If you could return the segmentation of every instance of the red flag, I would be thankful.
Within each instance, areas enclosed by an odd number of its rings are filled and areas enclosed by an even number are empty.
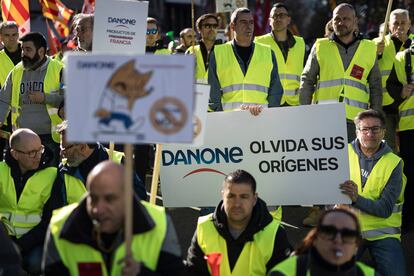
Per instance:
[[[41,4],[43,16],[53,21],[58,21],[66,25],[68,25],[70,21],[71,17],[73,13],[73,10],[69,9],[59,0],[39,0],[40,4]]]
[[[256,36],[258,35],[262,35],[266,33],[270,32],[270,27],[268,23],[269,14],[271,9],[270,0],[264,0],[264,1],[263,5],[262,2],[263,0],[256,0],[256,6],[254,16],[255,26],[255,30],[254,32]]]
[[[47,19],[46,18],[46,23],[48,35],[49,54],[51,56],[52,56],[59,52],[61,48],[61,44],[59,40],[56,36],[54,32],[52,30]]]
[[[82,9],[82,13],[88,14],[92,14],[94,13],[95,5],[95,0],[84,0],[84,3]]]
[[[254,16],[255,27],[254,28],[254,33],[257,37],[257,35],[261,35],[264,33],[263,16],[263,11],[262,7],[261,0],[256,0],[256,4]]]
[[[2,14],[3,21],[14,21],[18,24],[19,28],[19,35],[21,36],[26,33],[30,32],[30,19],[29,4],[28,0],[1,0],[1,4]]]

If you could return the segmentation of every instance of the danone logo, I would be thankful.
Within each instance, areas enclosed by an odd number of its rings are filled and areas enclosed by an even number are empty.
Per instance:
[[[136,20],[135,19],[123,18],[112,17],[108,17],[108,23],[112,23],[124,25],[134,25],[136,24]]]
[[[165,150],[162,153],[162,166],[183,165],[201,165],[205,164],[208,165],[212,164],[231,163],[240,163],[243,159],[243,150],[239,147],[227,147],[223,148],[211,148],[197,149],[177,150],[176,152]],[[198,168],[186,174],[183,178],[193,174],[204,172],[208,172],[217,173],[224,175],[226,175],[222,172],[214,169],[208,168]]]

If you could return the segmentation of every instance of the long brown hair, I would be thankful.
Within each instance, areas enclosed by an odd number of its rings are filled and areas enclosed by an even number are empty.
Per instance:
[[[312,247],[313,243],[317,236],[318,232],[318,226],[320,226],[327,215],[331,213],[337,212],[345,214],[349,216],[354,220],[358,233],[361,233],[361,227],[358,219],[354,211],[348,207],[344,206],[339,206],[341,207],[335,207],[337,208],[327,210],[322,213],[318,221],[317,226],[310,230],[306,236],[299,245],[293,253],[294,255],[298,255],[302,254],[306,252]],[[358,243],[362,240],[361,236],[360,235],[356,243]]]

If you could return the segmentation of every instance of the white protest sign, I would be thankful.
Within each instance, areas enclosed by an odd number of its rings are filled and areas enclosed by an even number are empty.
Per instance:
[[[105,0],[103,1],[96,1],[94,17],[93,46],[93,52],[113,52],[124,53],[131,52],[143,54],[145,52],[146,20],[148,12],[148,1]]]
[[[217,13],[224,12],[233,12],[235,9],[243,7],[247,7],[247,0],[216,0],[216,11]]]
[[[174,145],[165,145],[162,154],[161,180],[164,206],[174,207],[197,206],[216,206],[220,199],[220,190],[225,175],[237,169],[243,169],[251,173],[256,179],[259,196],[270,205],[299,205],[322,204],[349,203],[349,199],[340,193],[339,184],[349,179],[345,109],[344,104],[332,104],[328,105],[314,105],[265,109],[259,116],[255,117],[245,111],[207,113],[205,145],[199,148],[191,148]]]
[[[150,55],[104,55],[100,54],[82,55],[71,53],[68,57],[65,77],[67,84],[66,101],[67,119],[71,122],[68,127],[67,140],[75,142],[92,142],[96,141],[126,143],[168,142],[183,143],[192,143],[193,131],[192,117],[194,101],[194,60],[193,56],[173,55],[164,56]]]
[[[192,144],[187,146],[202,146],[204,143],[204,139],[206,127],[206,123],[207,109],[210,89],[210,85],[200,84],[195,84],[195,108],[193,117],[194,135]]]

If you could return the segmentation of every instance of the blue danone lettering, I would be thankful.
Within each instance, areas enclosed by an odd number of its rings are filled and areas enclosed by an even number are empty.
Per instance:
[[[126,24],[130,25],[134,25],[136,24],[136,20],[135,19],[121,18],[112,17],[108,17],[108,23],[113,23],[122,24],[126,25]]]
[[[163,166],[178,165],[206,164],[219,163],[238,163],[242,161],[243,152],[240,147],[236,147],[228,148],[227,147],[223,149],[217,148],[210,148],[190,150],[177,150],[174,154],[174,152],[167,150],[162,151],[162,162]]]

